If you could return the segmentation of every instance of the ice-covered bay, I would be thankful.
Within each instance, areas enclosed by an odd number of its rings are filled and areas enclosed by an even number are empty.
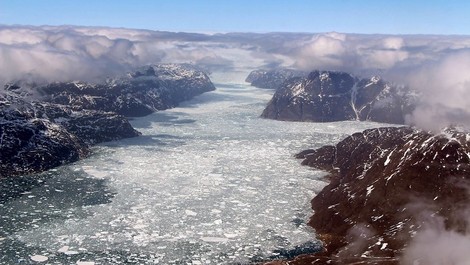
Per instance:
[[[176,108],[133,120],[133,125],[144,134],[140,137],[114,142],[97,147],[93,156],[77,163],[42,174],[32,190],[18,194],[15,198],[0,202],[0,247],[5,254],[0,261],[15,261],[26,264],[33,261],[30,257],[47,257],[47,262],[54,264],[85,262],[100,264],[112,264],[128,262],[140,264],[226,264],[243,263],[272,256],[283,250],[288,250],[314,239],[314,234],[305,224],[311,212],[309,201],[325,184],[321,179],[322,173],[300,165],[292,156],[301,150],[333,143],[354,132],[378,125],[373,123],[345,122],[321,124],[277,121],[260,119],[259,115],[274,92],[243,85],[219,84],[216,91],[204,94]]]

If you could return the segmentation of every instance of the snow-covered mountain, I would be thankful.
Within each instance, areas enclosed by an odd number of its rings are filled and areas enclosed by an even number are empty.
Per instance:
[[[39,86],[33,86],[18,82],[6,85],[0,96],[0,178],[46,170],[60,165],[78,160],[88,154],[90,145],[102,142],[138,136],[139,132],[133,129],[125,116],[141,116],[149,114],[154,111],[174,107],[179,103],[207,91],[215,89],[207,74],[189,65],[164,64],[145,67],[121,77],[110,79],[101,84],[92,84],[81,82],[72,82],[52,83]]]
[[[366,130],[348,137],[334,146],[325,146],[315,150],[306,150],[296,156],[303,159],[303,164],[331,172],[327,177],[330,182],[312,201],[314,213],[309,222],[325,245],[325,252],[312,256],[299,257],[289,264],[308,264],[314,260],[328,261],[332,264],[397,264],[417,236],[437,223],[442,225],[436,233],[447,233],[466,234],[467,219],[466,214],[470,200],[468,185],[470,173],[470,134],[449,129],[437,135],[407,127],[391,127]],[[413,256],[413,259],[425,261],[428,256]],[[433,262],[425,262],[419,264],[429,264]]]
[[[250,73],[247,77],[245,81],[249,83],[253,86],[261,88],[276,89],[282,85],[286,81],[292,78],[297,77],[305,77],[309,74],[306,72],[290,69],[276,69],[274,70],[255,70]]]
[[[329,122],[333,121],[354,120],[367,120],[390,123],[403,124],[406,115],[413,110],[417,98],[413,92],[402,86],[394,86],[377,76],[369,78],[359,78],[343,72],[321,71],[313,71],[306,77],[298,77],[289,79],[280,86],[262,114],[263,118],[298,121]]]

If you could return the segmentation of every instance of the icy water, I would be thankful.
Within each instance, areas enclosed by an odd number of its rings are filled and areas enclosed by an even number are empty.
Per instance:
[[[310,200],[325,184],[321,179],[324,173],[300,165],[300,161],[293,158],[294,154],[305,149],[335,143],[351,133],[379,125],[374,123],[346,122],[318,124],[267,120],[258,117],[274,91],[233,84],[219,84],[216,91],[204,94],[174,109],[160,112],[132,121],[133,125],[144,134],[140,137],[108,143],[95,148],[94,155],[82,161],[35,176],[1,182],[0,219],[0,264],[242,264],[291,254],[304,248],[312,250],[319,246],[312,230],[305,225],[311,213]]]

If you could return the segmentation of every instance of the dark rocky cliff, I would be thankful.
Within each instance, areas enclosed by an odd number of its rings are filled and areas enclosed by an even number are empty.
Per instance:
[[[38,91],[43,94],[45,101],[69,106],[75,110],[90,109],[117,113],[129,117],[133,117],[144,116],[158,110],[163,110],[177,106],[181,102],[190,99],[205,92],[216,90],[208,76],[203,72],[191,65],[183,64],[159,64],[143,67],[127,75],[112,79],[108,79],[106,82],[99,84],[91,84],[80,82],[58,83],[53,83],[37,88]]]
[[[265,118],[294,121],[328,122],[350,120],[367,120],[397,124],[405,124],[405,115],[411,113],[416,100],[414,94],[406,88],[392,85],[377,77],[372,77],[368,79],[360,79],[347,73],[326,71],[313,71],[306,77],[291,78],[280,86],[263,112],[261,116]]]
[[[17,95],[6,92],[0,95],[0,178],[5,177],[42,171],[67,163],[73,162],[86,156],[89,152],[89,145],[97,143],[125,138],[139,136],[138,132],[134,130],[125,117],[114,113],[90,110],[73,111],[67,106],[35,101],[27,101]]]
[[[65,82],[40,85],[25,85],[20,82],[6,85],[0,93],[0,178],[42,171],[83,158],[89,153],[89,145],[141,135],[131,125],[125,116],[143,116],[158,110],[174,107],[180,103],[202,93],[216,89],[205,73],[190,65],[164,64],[144,67],[126,75],[98,84],[92,84],[81,82]]]
[[[324,252],[313,255],[299,256],[288,264],[311,264],[315,260],[319,264],[398,264],[415,236],[420,234],[430,224],[442,222],[442,230],[464,235],[468,230],[467,218],[462,213],[467,212],[470,199],[468,189],[470,182],[470,134],[447,130],[442,134],[436,135],[406,127],[372,129],[352,135],[334,146],[327,146],[314,150],[307,150],[297,155],[304,159],[302,164],[326,170],[330,183],[311,201],[314,213],[309,222],[325,245]],[[426,260],[425,256],[415,256],[414,260]],[[276,262],[272,264],[286,264],[286,262]]]

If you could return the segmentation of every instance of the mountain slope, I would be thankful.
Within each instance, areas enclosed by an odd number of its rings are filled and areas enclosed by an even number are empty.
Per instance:
[[[119,139],[138,136],[138,132],[134,130],[125,117],[113,113],[89,110],[73,111],[66,106],[37,101],[29,102],[15,94],[4,92],[0,97],[0,178],[15,175],[31,173],[46,170],[64,164],[76,161],[89,153],[89,145]]]
[[[283,83],[292,78],[297,77],[305,77],[309,74],[306,72],[289,69],[277,69],[275,70],[255,70],[250,73],[247,77],[245,81],[252,84],[251,85],[259,88],[276,89],[282,85]]]
[[[309,222],[325,245],[325,251],[316,255],[299,257],[289,264],[309,264],[316,259],[333,264],[398,264],[415,238],[435,223],[442,223],[442,231],[465,235],[468,227],[467,219],[464,213],[469,209],[470,197],[468,189],[470,182],[470,134],[449,130],[437,135],[406,127],[393,127],[366,130],[352,135],[334,146],[327,146],[314,150],[307,150],[299,154],[297,158],[304,158],[302,164],[326,170],[331,173],[327,176],[330,182],[311,202],[314,213]],[[413,256],[414,260],[428,261],[427,256]]]
[[[42,171],[83,158],[89,153],[89,145],[141,135],[130,124],[125,116],[143,116],[158,110],[170,108],[199,94],[216,89],[205,73],[190,65],[165,64],[144,67],[126,75],[98,84],[92,84],[81,82],[64,82],[41,85],[32,85],[21,82],[6,85],[0,95],[0,178]]]
[[[415,96],[409,91],[403,87],[393,86],[376,76],[366,79],[360,79],[344,72],[319,71],[313,71],[306,77],[291,78],[280,86],[263,112],[261,117],[280,120],[301,121],[326,122],[349,120],[368,120],[388,123],[403,124],[405,120],[405,115],[411,112],[415,103]]]
[[[159,64],[143,67],[127,75],[112,79],[100,84],[89,84],[81,82],[53,83],[37,88],[44,97],[44,101],[71,106],[74,110],[91,109],[117,113],[129,117],[133,117],[144,116],[158,110],[163,110],[177,106],[181,102],[203,93],[216,89],[207,75],[202,71],[191,65],[185,64]]]

